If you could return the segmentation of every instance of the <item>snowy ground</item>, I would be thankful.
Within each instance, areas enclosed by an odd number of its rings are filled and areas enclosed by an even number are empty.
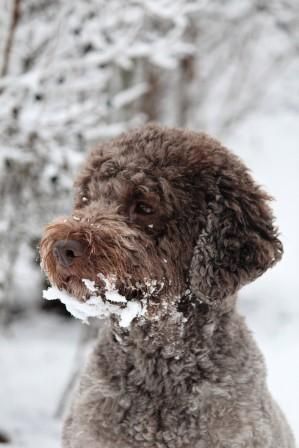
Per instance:
[[[298,124],[295,119],[284,114],[276,116],[263,114],[247,121],[225,142],[246,161],[253,171],[255,176],[277,200],[274,204],[285,247],[285,256],[279,266],[242,291],[239,303],[242,313],[246,315],[249,325],[266,357],[269,373],[269,387],[287,415],[299,441],[299,430],[298,406],[299,398],[299,306],[298,265],[299,243],[297,233],[299,222],[299,204],[298,200],[299,180]],[[26,318],[12,325],[6,333],[0,333],[0,430],[5,431],[12,439],[12,443],[6,446],[17,448],[59,448],[60,419],[56,417],[60,399],[74,365],[74,361],[82,326],[77,322],[40,314],[29,313]]]
[[[0,393],[0,432],[4,431],[12,440],[12,444],[6,445],[16,448],[59,448],[60,420],[56,417],[62,394],[68,382],[70,373],[73,369],[77,346],[80,335],[80,326],[77,322],[40,313],[30,315],[12,325],[7,333],[1,334],[0,355],[1,362],[0,379],[1,384]]]

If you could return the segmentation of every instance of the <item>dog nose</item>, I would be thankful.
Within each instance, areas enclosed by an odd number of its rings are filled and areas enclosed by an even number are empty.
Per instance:
[[[76,257],[81,257],[84,253],[84,245],[82,242],[75,240],[59,240],[54,244],[53,249],[53,254],[57,261],[64,267],[70,267],[73,263]]]

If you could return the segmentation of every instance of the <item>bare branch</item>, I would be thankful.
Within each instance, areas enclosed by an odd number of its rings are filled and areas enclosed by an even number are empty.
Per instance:
[[[12,50],[15,32],[19,20],[20,14],[20,8],[21,0],[13,0],[14,2],[12,10],[12,14],[11,21],[5,48],[4,51],[3,65],[2,67],[0,76],[3,77],[7,75],[9,66],[10,56]]]

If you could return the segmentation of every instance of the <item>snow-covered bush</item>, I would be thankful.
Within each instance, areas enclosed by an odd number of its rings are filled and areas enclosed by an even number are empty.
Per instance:
[[[194,47],[190,41],[189,27],[192,14],[198,6],[198,1],[164,0],[158,3],[151,1],[92,0],[88,2],[81,0],[76,2],[28,0],[13,0],[5,3],[6,18],[0,57],[1,74],[0,83],[0,188],[1,206],[0,231],[0,300],[11,301],[15,295],[15,262],[21,259],[26,265],[31,263],[35,255],[27,248],[36,245],[44,224],[57,214],[67,212],[70,208],[70,193],[73,175],[81,161],[87,148],[99,140],[113,136],[128,128],[142,123],[149,118],[159,118],[158,105],[154,103],[162,92],[156,92],[161,79],[170,79],[172,72],[181,72],[181,61],[193,55]]]

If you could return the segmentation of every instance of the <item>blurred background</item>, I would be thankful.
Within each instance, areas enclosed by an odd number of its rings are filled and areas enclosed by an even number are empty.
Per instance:
[[[88,149],[96,143],[151,120],[170,125],[202,130],[214,135],[241,157],[253,171],[255,177],[277,200],[273,203],[285,248],[285,256],[278,266],[240,293],[239,306],[265,355],[269,373],[269,387],[286,414],[294,431],[299,439],[299,288],[298,277],[299,241],[298,236],[299,214],[299,121],[299,3],[295,0],[209,0],[79,0],[75,2],[59,0],[0,0],[0,446],[58,448],[61,422],[77,373],[82,365],[94,331],[67,316],[62,305],[51,306],[41,299],[46,283],[40,271],[37,247],[44,225],[58,215],[68,214],[72,206],[72,180]]]

